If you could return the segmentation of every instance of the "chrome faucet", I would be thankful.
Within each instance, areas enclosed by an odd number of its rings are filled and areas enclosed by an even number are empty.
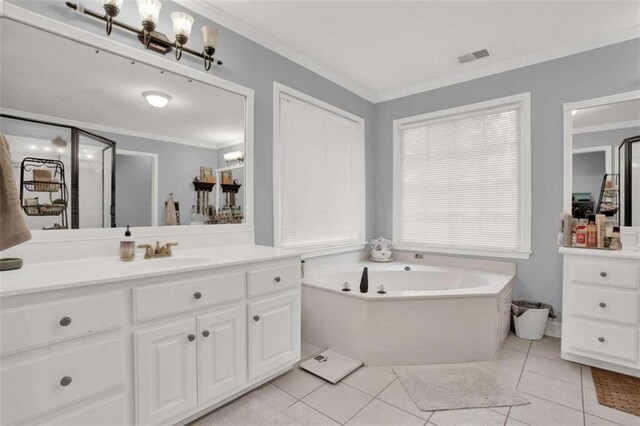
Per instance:
[[[144,258],[147,259],[166,257],[172,256],[172,251],[171,247],[179,245],[175,242],[171,242],[164,244],[166,245],[160,246],[160,244],[157,240],[155,248],[151,244],[146,244],[138,245],[138,248],[145,248],[145,254]]]

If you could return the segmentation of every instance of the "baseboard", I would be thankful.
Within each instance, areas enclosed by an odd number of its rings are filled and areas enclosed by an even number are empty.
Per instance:
[[[562,331],[561,328],[561,322],[548,318],[547,323],[545,331],[545,335],[547,335],[552,337],[561,338]]]

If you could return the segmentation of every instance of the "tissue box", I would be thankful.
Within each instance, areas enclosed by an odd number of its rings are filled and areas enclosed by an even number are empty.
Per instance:
[[[621,227],[620,233],[621,235],[622,248],[626,250],[631,249],[640,250],[640,227]]]

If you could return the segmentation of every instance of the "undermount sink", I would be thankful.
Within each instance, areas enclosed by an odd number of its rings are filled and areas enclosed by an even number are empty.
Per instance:
[[[136,260],[133,262],[127,264],[127,267],[138,269],[155,268],[169,268],[193,266],[208,263],[212,261],[212,257],[163,257],[165,258],[144,259]]]

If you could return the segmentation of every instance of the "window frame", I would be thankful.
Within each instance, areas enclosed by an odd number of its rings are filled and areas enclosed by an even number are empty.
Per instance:
[[[362,183],[361,194],[362,211],[360,215],[360,220],[358,232],[358,241],[335,245],[322,244],[310,246],[294,247],[285,247],[289,250],[298,251],[306,257],[311,257],[358,250],[362,249],[366,241],[366,171],[365,122],[363,118],[353,114],[301,92],[274,81],[273,102],[273,213],[273,233],[274,247],[281,247],[281,207],[280,202],[281,176],[281,165],[280,158],[281,154],[280,125],[281,112],[280,107],[280,95],[286,95],[345,118],[356,123],[358,127],[358,139],[362,148],[362,169],[360,179]]]
[[[482,249],[459,247],[444,247],[408,242],[394,241],[395,249],[403,250],[460,255],[517,259],[528,259],[531,254],[531,197],[532,193],[531,164],[531,96],[529,92],[519,94],[432,112],[393,120],[393,205],[392,210],[394,238],[400,235],[400,199],[401,165],[402,131],[405,127],[418,124],[425,121],[438,120],[455,117],[463,114],[476,113],[482,110],[517,104],[519,109],[520,129],[520,157],[519,161],[520,185],[519,221],[521,225],[519,232],[519,248],[514,250],[496,249]]]

